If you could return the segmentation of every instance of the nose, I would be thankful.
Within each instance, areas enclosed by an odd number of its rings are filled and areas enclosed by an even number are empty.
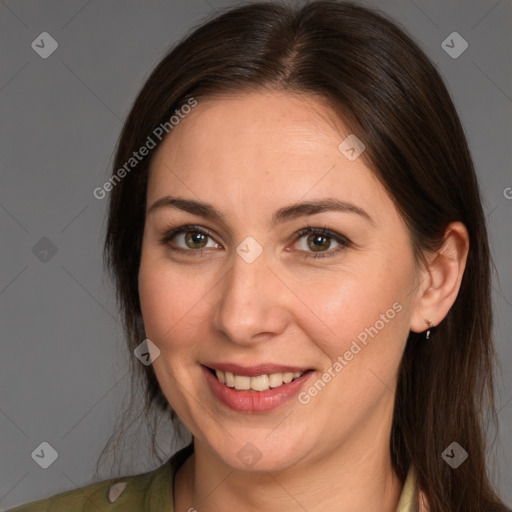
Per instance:
[[[219,298],[214,307],[213,318],[214,328],[225,335],[232,342],[241,345],[249,346],[278,336],[285,331],[291,316],[287,306],[288,297],[283,285],[271,268],[264,252],[255,260],[249,263],[236,253],[233,255],[231,268],[219,284],[218,290]]]

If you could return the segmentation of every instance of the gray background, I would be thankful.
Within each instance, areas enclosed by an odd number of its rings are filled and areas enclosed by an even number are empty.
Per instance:
[[[93,466],[118,416],[129,383],[126,372],[129,354],[123,348],[121,327],[110,284],[103,271],[101,255],[106,201],[93,198],[92,191],[107,179],[113,152],[122,124],[143,81],[170,45],[217,8],[238,3],[209,0],[167,1],[8,1],[0,2],[0,73],[1,151],[0,224],[2,243],[0,282],[2,352],[0,377],[1,401],[0,418],[1,446],[0,509],[91,483]],[[509,336],[512,328],[511,241],[512,179],[511,172],[512,96],[511,61],[512,3],[508,0],[440,2],[419,0],[377,1],[364,3],[387,11],[408,30],[438,66],[449,87],[464,124],[481,183],[499,279],[494,284],[497,347],[503,370],[498,380],[498,405],[501,428],[495,447],[500,493],[512,504],[512,353]],[[440,45],[452,31],[458,31],[470,46],[457,60],[450,57]],[[58,459],[47,469],[39,468],[30,455],[45,440],[58,451]],[[40,57],[30,45],[45,30],[57,40],[59,47],[47,60]],[[151,469],[143,442],[131,446],[135,455],[125,474]],[[39,241],[47,236],[58,252],[48,252],[48,241]]]

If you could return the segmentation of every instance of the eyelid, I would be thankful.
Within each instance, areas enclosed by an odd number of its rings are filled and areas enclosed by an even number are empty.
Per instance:
[[[315,252],[313,251],[295,251],[298,252],[304,252],[311,255],[304,258],[330,257],[342,250],[353,245],[351,241],[345,236],[326,227],[313,227],[308,225],[293,234],[293,243],[296,243],[299,239],[308,234],[321,234],[333,239],[340,244],[339,247],[332,250]],[[207,228],[197,225],[181,225],[166,231],[164,235],[159,238],[159,242],[164,245],[168,245],[172,238],[177,235],[189,231],[202,233],[214,240],[218,244],[215,238],[215,234]],[[187,253],[201,252],[205,248],[195,249],[187,249],[180,247],[171,247],[172,251]]]
[[[214,240],[214,235],[212,231],[204,227],[196,225],[180,225],[180,226],[166,230],[164,234],[159,238],[159,242],[163,244],[167,244],[174,236],[183,232],[192,231],[196,231],[208,236]],[[187,250],[192,252],[192,249]]]
[[[300,230],[294,235],[295,237],[294,243],[304,236],[310,234],[319,234],[335,240],[339,245],[339,246],[331,250],[315,252],[313,251],[300,251],[310,255],[304,258],[317,258],[330,257],[336,255],[341,251],[353,245],[350,239],[343,235],[330,229],[325,226],[321,227],[313,227],[308,225],[307,227]]]
[[[330,237],[334,239],[341,244],[350,245],[353,243],[345,236],[324,226],[325,227],[313,227],[308,225],[308,226],[302,229],[295,233],[297,239],[307,234],[313,233],[322,234]]]

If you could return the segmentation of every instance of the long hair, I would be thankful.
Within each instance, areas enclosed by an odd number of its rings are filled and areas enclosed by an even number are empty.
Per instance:
[[[218,15],[196,28],[164,57],[146,81],[127,118],[119,140],[112,175],[113,185],[109,198],[108,224],[105,242],[105,262],[115,282],[130,353],[145,337],[137,286],[145,215],[148,171],[154,149],[131,169],[126,166],[135,151],[146,145],[149,137],[159,146],[154,129],[163,126],[187,104],[209,97],[247,90],[273,90],[323,98],[367,148],[361,157],[387,190],[408,227],[416,255],[439,248],[448,223],[460,220],[467,228],[471,245],[457,300],[428,343],[411,331],[400,366],[389,449],[396,474],[403,479],[411,465],[416,469],[418,484],[428,499],[431,512],[452,511],[477,512],[506,510],[490,484],[486,464],[485,426],[488,419],[496,420],[493,391],[494,352],[492,337],[491,288],[491,262],[484,214],[474,168],[461,123],[449,94],[436,68],[413,40],[385,15],[353,3],[332,1],[313,1],[299,4],[257,2],[233,8]],[[159,387],[152,366],[138,364],[132,364],[133,380],[142,379],[146,415],[153,407],[161,414],[177,419]],[[453,470],[440,455],[454,440],[470,454],[461,466]]]

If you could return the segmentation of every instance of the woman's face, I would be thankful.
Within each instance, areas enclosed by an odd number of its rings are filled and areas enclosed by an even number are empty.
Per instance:
[[[249,470],[280,470],[324,459],[339,450],[363,459],[388,446],[397,371],[417,303],[416,290],[420,279],[408,232],[386,191],[358,156],[350,139],[339,147],[349,133],[328,107],[317,99],[278,92],[261,92],[203,100],[175,127],[153,157],[147,193],[147,210],[139,277],[140,300],[147,337],[161,350],[153,364],[157,379],[168,401],[202,447],[230,467]],[[168,235],[169,230],[189,225],[183,231]],[[209,369],[222,370],[218,379]],[[173,204],[170,197],[188,201]]]

